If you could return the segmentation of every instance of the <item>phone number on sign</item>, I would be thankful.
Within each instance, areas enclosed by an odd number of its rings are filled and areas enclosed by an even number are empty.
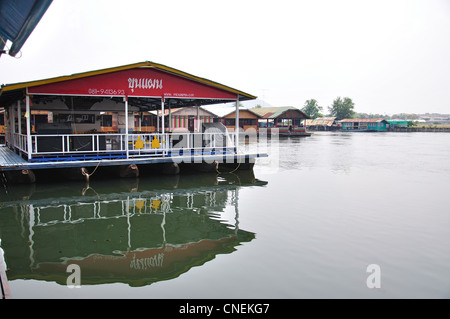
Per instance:
[[[125,90],[119,89],[118,90],[114,89],[98,89],[90,88],[88,91],[89,94],[96,95],[125,95]]]

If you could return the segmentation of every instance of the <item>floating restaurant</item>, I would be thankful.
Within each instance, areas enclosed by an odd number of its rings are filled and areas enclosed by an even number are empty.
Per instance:
[[[342,126],[342,130],[348,132],[379,132],[387,130],[388,122],[383,119],[344,119],[339,121]]]
[[[219,165],[243,168],[252,167],[256,158],[268,156],[266,154],[252,153],[242,154],[239,150],[239,129],[231,133],[220,123],[204,123],[196,126],[194,131],[181,132],[174,129],[171,123],[167,126],[164,116],[156,117],[150,113],[157,110],[159,114],[166,114],[166,110],[185,108],[199,108],[203,105],[218,104],[235,101],[237,111],[239,102],[257,98],[252,95],[232,88],[164,65],[148,61],[133,64],[35,81],[3,85],[0,94],[0,108],[4,108],[5,145],[0,147],[0,171],[8,173],[11,181],[34,181],[33,170],[50,169],[62,169],[69,171],[68,176],[88,179],[96,169],[108,166],[117,168],[119,176],[137,176],[141,165],[160,165],[162,171],[179,172],[179,164],[201,164],[215,170]],[[144,120],[152,121],[153,127],[151,131],[141,129]],[[239,123],[239,112],[235,112],[236,116],[235,123]]]
[[[320,117],[318,118],[305,120],[305,125],[308,130],[323,131],[334,131],[339,129],[339,126],[337,122],[337,118],[335,117]]]
[[[250,110],[260,115],[259,124],[259,129],[260,133],[266,130],[268,135],[272,134],[272,129],[277,129],[279,136],[309,136],[312,134],[306,131],[306,127],[303,122],[303,121],[311,118],[309,116],[300,110],[294,107],[263,107],[259,108],[254,108]]]
[[[260,115],[254,112],[250,109],[240,109],[238,113],[239,122],[239,126],[240,130],[245,132],[248,134],[256,134],[258,130],[258,121],[261,117]],[[234,131],[236,127],[236,111],[234,110],[228,113],[221,117],[220,121],[230,130]]]

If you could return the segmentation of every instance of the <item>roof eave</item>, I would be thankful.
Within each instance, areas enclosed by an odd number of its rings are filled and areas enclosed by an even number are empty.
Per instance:
[[[142,62],[115,67],[79,73],[40,80],[12,84],[2,85],[1,91],[4,92],[16,90],[47,84],[71,80],[104,74],[126,70],[137,68],[145,67],[158,69],[184,77],[201,83],[228,91],[236,94],[239,100],[249,100],[256,99],[257,97],[247,93],[213,81],[190,74],[164,65],[148,61]]]
[[[264,118],[259,114],[254,112],[249,109],[239,109],[239,113],[241,111],[247,111],[252,114],[256,116],[260,119]],[[222,116],[224,117],[228,116],[234,113],[236,113],[236,110],[234,110]]]

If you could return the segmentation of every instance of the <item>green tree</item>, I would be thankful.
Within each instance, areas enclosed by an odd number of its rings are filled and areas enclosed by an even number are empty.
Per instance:
[[[321,112],[323,108],[320,106],[318,104],[317,100],[313,99],[311,99],[306,101],[303,108],[301,109],[302,111],[313,119],[318,118],[316,117],[320,117],[324,116],[319,112]]]
[[[330,115],[337,118],[337,120],[341,120],[347,118],[352,118],[355,113],[353,109],[354,109],[354,103],[350,98],[346,97],[345,96],[343,100],[340,96],[334,100],[332,105],[328,108]]]
[[[392,118],[388,115],[386,114],[382,114],[374,113],[376,114],[370,113],[362,113],[356,112],[354,115],[355,118],[360,118],[365,119],[363,118],[373,119],[377,119],[381,118],[387,120]]]

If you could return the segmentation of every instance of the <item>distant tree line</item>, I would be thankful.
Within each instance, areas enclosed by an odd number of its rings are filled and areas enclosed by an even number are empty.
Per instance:
[[[354,111],[355,105],[351,98],[347,97],[342,98],[338,96],[329,107],[328,105],[328,113],[324,114],[323,109],[315,99],[306,100],[304,106],[301,110],[308,115],[313,119],[326,116],[329,117],[336,117],[338,121],[347,118],[382,118],[387,120],[392,119],[400,119],[414,121],[420,119],[422,115],[414,114],[402,113],[390,115],[384,114],[360,113]]]
[[[339,120],[346,118],[352,118],[356,114],[354,110],[354,103],[351,98],[347,97],[342,98],[338,96],[333,102],[331,106],[328,107],[328,111],[329,113],[325,116],[335,117]],[[301,110],[313,119],[320,117],[324,117],[323,112],[323,107],[318,104],[317,100],[311,99],[305,102],[304,106]]]

